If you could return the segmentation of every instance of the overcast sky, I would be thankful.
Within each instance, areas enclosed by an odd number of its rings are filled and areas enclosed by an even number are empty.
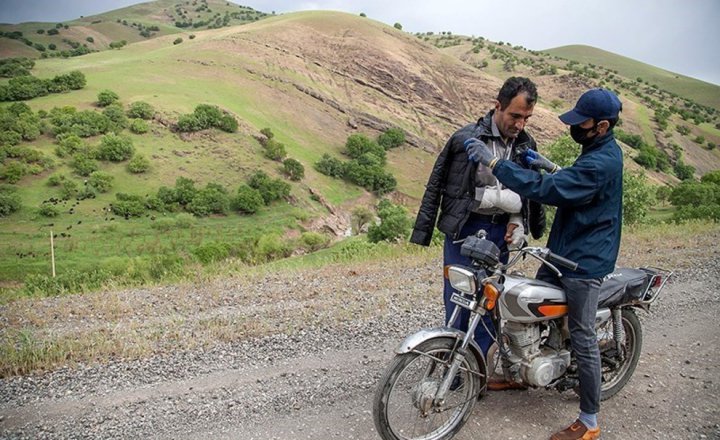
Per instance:
[[[494,41],[503,41],[537,50],[572,44],[587,44],[669,70],[720,85],[720,0],[602,0],[598,1],[566,0],[336,0],[301,1],[279,0],[235,0],[234,3],[246,5],[265,12],[286,12],[314,9],[337,10],[353,13],[364,12],[369,17],[391,25],[398,21],[407,32],[450,31],[454,34],[482,36]],[[141,2],[136,0],[0,0],[0,23],[14,23],[28,21],[63,21],[94,14]]]

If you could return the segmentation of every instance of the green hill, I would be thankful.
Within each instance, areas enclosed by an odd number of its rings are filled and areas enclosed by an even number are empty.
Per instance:
[[[594,47],[581,45],[570,45],[549,49],[542,51],[552,55],[586,64],[597,64],[616,71],[627,78],[634,79],[640,78],[644,82],[655,85],[683,97],[689,98],[697,102],[720,110],[720,86],[716,85],[675,73],[626,57]]]

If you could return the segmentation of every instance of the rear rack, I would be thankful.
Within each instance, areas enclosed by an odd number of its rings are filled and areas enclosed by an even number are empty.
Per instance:
[[[641,296],[638,304],[645,306],[648,306],[657,300],[661,291],[672,276],[674,272],[665,269],[649,266],[651,267],[640,267],[639,269],[647,273],[650,279],[645,291]]]

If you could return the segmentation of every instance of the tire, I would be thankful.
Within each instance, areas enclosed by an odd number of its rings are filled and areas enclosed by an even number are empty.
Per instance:
[[[450,390],[440,411],[431,403],[435,392],[449,367],[449,358],[457,343],[455,338],[435,338],[422,343],[412,352],[398,355],[394,358],[381,379],[374,397],[373,414],[376,429],[383,440],[409,440],[413,439],[434,440],[449,439],[456,435],[469,418],[485,381],[484,376],[478,374],[480,370],[478,360],[470,352],[461,365],[458,375],[460,384]],[[427,409],[424,414],[420,407]]]
[[[615,367],[606,362],[601,363],[602,380],[600,401],[603,401],[615,395],[625,386],[632,376],[635,370],[641,354],[642,346],[642,326],[635,312],[632,309],[626,308],[621,311],[625,339],[621,347],[625,356],[623,361],[619,365]],[[577,385],[574,390],[577,395],[581,395]],[[607,354],[607,352],[601,352],[601,356]],[[612,327],[612,321],[608,324]]]

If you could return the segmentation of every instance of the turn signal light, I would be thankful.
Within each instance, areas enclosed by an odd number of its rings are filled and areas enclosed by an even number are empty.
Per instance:
[[[495,285],[491,283],[486,283],[483,288],[483,294],[486,298],[485,305],[485,310],[492,310],[495,308],[498,297],[499,298],[500,294],[499,290]]]

